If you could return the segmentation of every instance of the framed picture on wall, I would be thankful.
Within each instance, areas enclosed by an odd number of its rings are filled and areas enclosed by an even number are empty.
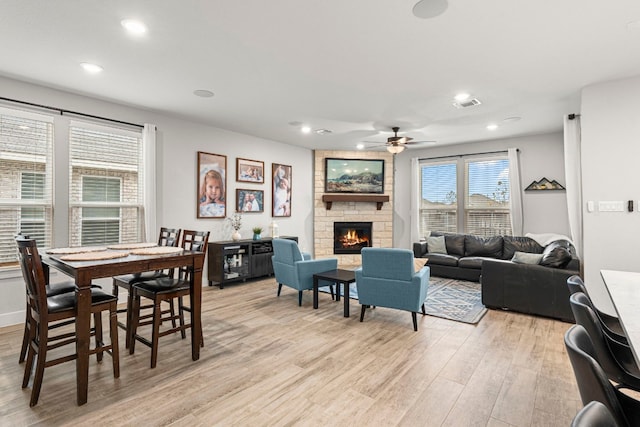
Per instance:
[[[197,152],[197,180],[198,184],[197,203],[197,218],[226,218],[226,166],[227,156],[202,152]]]
[[[236,181],[241,182],[260,183],[264,183],[264,162],[260,161],[246,159],[240,158],[236,158]]]
[[[273,178],[272,183],[272,217],[287,217],[291,216],[292,184],[292,167],[288,165],[273,163],[272,166],[272,174]]]
[[[242,189],[236,189],[236,211],[245,213],[260,212],[264,211],[264,190]]]

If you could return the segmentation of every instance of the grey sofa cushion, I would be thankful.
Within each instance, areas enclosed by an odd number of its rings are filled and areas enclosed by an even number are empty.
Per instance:
[[[447,254],[447,252],[445,244],[445,240],[444,236],[431,236],[426,239],[427,241],[427,249],[428,253],[432,253]]]
[[[445,236],[445,241],[446,249],[448,254],[452,255],[465,256],[465,235],[463,234],[446,233],[436,232],[432,232],[430,236]]]
[[[503,236],[503,254],[502,259],[511,260],[516,252],[524,252],[538,254],[543,252],[544,248],[534,240],[528,237],[510,236]]]
[[[503,237],[499,236],[484,238],[469,235],[465,235],[465,257],[470,256],[476,256],[502,259],[503,248]]]
[[[541,254],[537,254],[525,252],[516,251],[512,259],[513,263],[527,264],[531,264],[535,265],[539,264],[542,259],[543,255]]]

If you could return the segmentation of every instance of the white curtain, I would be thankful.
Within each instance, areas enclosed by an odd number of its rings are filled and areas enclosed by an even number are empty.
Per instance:
[[[410,223],[411,241],[414,242],[420,241],[421,236],[419,230],[421,196],[420,195],[420,184],[419,180],[420,174],[419,158],[411,158],[411,206]]]
[[[509,170],[510,200],[510,210],[512,229],[512,234],[515,236],[523,236],[523,212],[522,189],[521,183],[518,150],[517,148],[508,148]]]
[[[568,209],[569,223],[571,233],[571,237],[578,256],[582,256],[583,250],[583,229],[582,208],[581,163],[581,136],[580,117],[577,115],[570,115],[574,118],[572,119],[565,115],[564,122],[564,150],[566,193]]]
[[[156,222],[156,126],[153,124],[145,124],[142,134],[143,155],[144,163],[144,175],[143,179],[144,191],[144,204],[143,208],[144,216],[144,232],[143,241],[155,241],[158,233]]]

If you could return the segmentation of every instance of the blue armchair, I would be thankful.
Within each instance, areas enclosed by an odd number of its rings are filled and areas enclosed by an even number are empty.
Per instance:
[[[285,285],[298,290],[298,301],[300,307],[302,302],[302,291],[313,289],[313,275],[317,273],[324,272],[337,269],[337,259],[325,259],[311,260],[309,254],[303,254],[295,241],[286,239],[273,239],[273,255],[272,260],[274,273],[278,286],[278,290],[277,295],[280,296],[282,286]]]
[[[424,302],[427,296],[430,274],[430,268],[425,266],[418,272],[414,272],[413,252],[406,249],[384,248],[363,248],[361,252],[362,258],[362,267],[356,270],[356,283],[359,301],[361,305],[360,323],[363,321],[367,306],[375,306],[399,309],[412,312],[414,331],[417,331],[417,321],[416,314],[420,310],[425,314]]]

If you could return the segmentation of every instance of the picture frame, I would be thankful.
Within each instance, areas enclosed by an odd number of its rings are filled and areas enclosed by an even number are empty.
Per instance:
[[[264,162],[255,160],[240,158],[236,158],[236,182],[260,183],[264,183]]]
[[[197,154],[197,218],[226,218],[226,183],[227,158],[225,155],[209,153],[198,151]]]
[[[272,163],[272,217],[291,217],[292,184],[292,166],[276,163]]]
[[[255,213],[264,212],[264,190],[246,189],[236,189],[236,212],[249,213]]]
[[[325,193],[345,193],[368,194],[384,194],[384,173],[385,163],[384,159],[359,159],[337,158],[325,158]]]

